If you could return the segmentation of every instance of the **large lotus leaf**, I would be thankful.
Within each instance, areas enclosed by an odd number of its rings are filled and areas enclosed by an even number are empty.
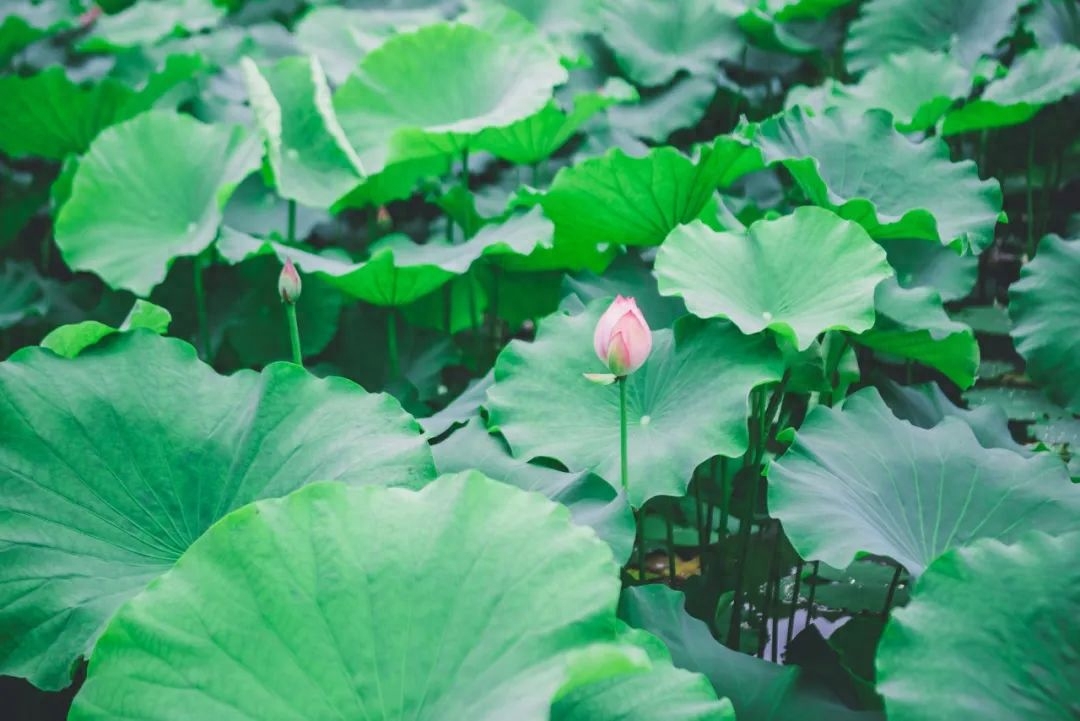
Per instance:
[[[95,22],[92,31],[79,45],[81,50],[92,51],[118,51],[141,45],[152,45],[157,41],[179,32],[196,32],[216,26],[225,14],[225,9],[211,0],[157,0],[153,2],[139,2],[114,15],[104,15]]]
[[[978,278],[978,260],[976,256],[959,254],[955,249],[922,240],[898,239],[888,239],[879,241],[886,251],[888,262],[895,269],[898,282],[903,288],[927,287],[937,291],[944,302],[964,299],[973,291]]]
[[[718,700],[706,676],[673,667],[670,654],[663,642],[648,632],[636,629],[626,629],[620,636],[621,640],[639,645],[646,650],[653,664],[645,673],[624,674],[583,686],[560,698],[552,707],[551,721],[595,721],[600,720],[639,721],[736,721],[730,700]]]
[[[313,484],[282,499],[262,501],[233,512],[194,543],[173,570],[123,608],[100,639],[70,717],[74,721],[135,717],[148,721],[212,718],[220,721],[337,719],[409,719],[546,720],[558,691],[649,663],[646,654],[636,646],[615,647],[618,570],[607,547],[590,531],[572,526],[567,512],[544,498],[471,473],[444,477],[419,490],[347,487],[336,483]]]
[[[1034,117],[1042,107],[1052,104],[1080,91],[1080,49],[1071,45],[1059,45],[1054,47],[1034,49],[1018,57],[1004,77],[989,84],[980,98],[948,114],[942,132],[946,135],[1024,123]]]
[[[159,334],[165,334],[171,321],[171,315],[166,309],[144,300],[138,299],[125,319],[118,327],[113,327],[98,321],[90,320],[59,326],[48,333],[42,340],[40,345],[66,358],[74,358],[87,348],[112,334],[139,329],[147,329]]]
[[[636,137],[662,144],[677,130],[696,126],[704,116],[717,93],[717,83],[713,77],[691,76],[680,80],[670,87],[641,100],[637,103],[613,107],[608,110],[608,118],[612,127],[631,133]]]
[[[949,54],[917,48],[905,52],[889,56],[880,64],[866,72],[856,84],[846,86],[834,84],[790,96],[786,102],[789,107],[796,104],[809,105],[814,111],[836,106],[848,113],[860,113],[873,108],[885,109],[892,114],[897,128],[901,132],[923,131],[934,126],[956,100],[967,96],[971,86],[971,73]]]
[[[878,285],[875,295],[877,318],[872,329],[860,335],[857,340],[860,344],[895,357],[912,360],[938,370],[960,387],[969,389],[974,383],[979,369],[980,353],[975,334],[969,326],[951,319],[945,312],[939,294],[932,289],[923,287],[906,289],[901,287],[893,280]]]
[[[1063,44],[1080,45],[1080,9],[1073,0],[1035,0],[1032,12],[1022,19],[1022,23],[1033,35],[1039,47],[1048,47]]]
[[[575,61],[582,51],[582,36],[595,32],[599,29],[600,0],[468,0],[467,5],[474,11],[487,9],[494,5],[509,8],[519,14],[543,32],[565,56]]]
[[[993,242],[995,225],[1002,207],[1002,192],[997,180],[980,180],[974,161],[951,162],[947,144],[939,138],[928,138],[917,144],[894,129],[890,113],[874,109],[858,116],[835,108],[815,117],[807,117],[798,107],[756,125],[755,140],[768,162],[784,164],[814,204],[832,208],[844,217],[860,222],[874,238],[932,239],[947,245],[957,241],[977,253]]]
[[[44,316],[48,312],[50,304],[42,279],[31,264],[25,262],[7,261],[0,272],[0,329],[10,328],[29,318]]]
[[[175,257],[197,255],[214,241],[222,216],[222,207],[235,186],[259,164],[259,147],[242,127],[206,125],[188,116],[152,111],[101,132],[75,172],[70,198],[63,204],[56,222],[56,242],[70,268],[97,273],[110,287],[127,289],[143,297],[162,281]]]
[[[857,223],[843,220],[831,211],[819,208],[804,207],[783,218],[755,222],[744,232],[715,232],[700,221],[675,228],[657,253],[656,272],[661,294],[682,296],[689,310],[700,317],[727,317],[745,334],[757,333],[768,328],[794,341],[799,351],[808,347],[820,333],[834,328],[860,332],[874,325],[874,291],[879,282],[893,275],[884,252]]]
[[[558,173],[550,189],[540,200],[545,213],[555,224],[557,241],[594,246],[599,243],[616,243],[628,245],[659,245],[673,228],[699,217],[719,187],[726,187],[742,176],[761,167],[761,156],[756,149],[735,138],[721,137],[705,148],[696,163],[672,147],[653,148],[643,157],[632,157],[616,147],[602,156],[566,167]]]
[[[349,8],[332,5],[322,5],[311,9],[297,24],[295,34],[298,45],[306,52],[318,57],[331,81],[336,85],[343,83],[361,59],[396,33],[412,31],[422,26],[440,21],[442,16],[438,9],[429,7],[405,8]]]
[[[882,721],[881,713],[854,711],[845,706],[824,687],[816,685],[806,672],[796,666],[782,666],[729,649],[714,638],[705,623],[691,616],[685,611],[683,594],[665,586],[654,584],[625,589],[620,604],[620,615],[633,626],[647,630],[665,642],[677,667],[705,674],[720,697],[727,697],[733,703],[737,719],[755,721]]]
[[[237,262],[253,255],[275,253],[281,258],[291,258],[302,271],[320,274],[329,282],[346,293],[376,305],[397,306],[413,302],[467,271],[481,258],[526,257],[549,242],[552,231],[551,223],[544,218],[539,209],[512,216],[502,223],[485,226],[466,243],[453,244],[441,239],[420,245],[403,234],[394,234],[381,239],[371,249],[371,258],[359,263],[336,255],[321,255],[275,242],[261,240],[226,228],[217,248],[228,261]]]
[[[592,116],[615,104],[637,100],[637,93],[633,87],[616,78],[611,78],[599,91],[583,93],[575,97],[571,111],[563,110],[555,101],[551,101],[538,112],[508,126],[484,130],[475,140],[473,146],[516,164],[531,165],[545,160],[566,143]]]
[[[313,57],[290,57],[262,70],[249,58],[244,58],[242,66],[249,95],[267,151],[267,156],[279,195],[312,207],[328,207],[362,182],[364,173],[360,159],[345,137],[331,105],[330,91],[319,61]]]
[[[1036,258],[1021,269],[1020,280],[1010,287],[1009,313],[1014,325],[1012,334],[1017,350],[1026,361],[1028,374],[1045,386],[1052,399],[1076,413],[1080,413],[1080,281],[1080,241],[1063,239],[1050,235],[1041,240]]]
[[[602,12],[603,38],[614,50],[619,66],[630,79],[643,86],[662,86],[683,69],[693,75],[713,73],[719,61],[737,59],[745,44],[736,22],[736,15],[725,10],[721,4],[707,0],[677,0],[670,2],[654,2],[650,0],[603,0]]]
[[[5,7],[5,11],[0,18],[0,67],[6,67],[14,56],[41,38],[72,27],[76,17],[69,4],[58,0],[44,0],[40,2],[29,0],[10,0]]]
[[[996,538],[1009,542],[1031,527],[1059,533],[1074,527],[1080,508],[1080,489],[1072,486],[1060,460],[1043,453],[1028,459],[1008,450],[983,448],[965,422],[950,417],[932,429],[919,428],[894,416],[874,388],[866,388],[847,398],[841,409],[818,406],[809,413],[790,449],[769,467],[769,507],[802,557],[817,559],[842,569],[861,553],[890,556],[915,576],[949,548],[967,545],[981,538]]]
[[[540,40],[521,43],[469,25],[441,23],[393,37],[367,55],[334,96],[334,105],[347,137],[359,152],[368,172],[377,173],[389,163],[457,152],[468,146],[469,138],[486,129],[504,127],[536,113],[550,101],[554,87],[566,81],[568,75],[555,52]]]
[[[111,125],[130,118],[152,106],[178,84],[190,78],[202,69],[202,60],[196,56],[170,56],[159,71],[152,74],[142,89],[137,91],[114,79],[106,78],[94,85],[82,86],[69,79],[63,67],[53,66],[37,74],[26,77],[11,75],[0,77],[0,97],[4,97],[5,111],[0,117],[0,151],[15,156],[33,155],[59,161],[71,154],[83,154],[99,132]]]
[[[587,472],[568,473],[514,458],[502,439],[486,430],[480,417],[473,417],[466,426],[455,431],[446,439],[432,446],[439,473],[453,473],[474,469],[492,478],[529,491],[535,491],[568,507],[576,524],[593,528],[599,537],[611,546],[616,560],[622,563],[628,559],[634,544],[635,526],[633,514],[623,495],[601,479]],[[476,400],[483,401],[482,395]]]
[[[43,689],[64,688],[76,658],[87,653],[115,609],[166,570],[205,529],[231,510],[256,499],[281,495],[314,480],[335,479],[356,483],[420,485],[433,474],[431,455],[415,423],[391,397],[369,394],[344,378],[317,379],[291,363],[272,364],[260,374],[245,370],[225,378],[199,361],[192,346],[142,330],[110,337],[70,361],[38,348],[25,348],[0,365],[0,539],[4,559],[0,567],[0,672],[26,677]]]
[[[852,73],[860,73],[880,63],[890,55],[918,47],[933,51],[947,51],[969,68],[974,67],[980,57],[991,53],[1000,41],[1013,33],[1022,0],[1000,0],[990,3],[979,0],[871,0],[863,6],[859,17],[850,26],[845,51],[847,67]]]
[[[678,318],[688,314],[684,303],[680,298],[660,295],[656,277],[647,265],[624,254],[600,275],[586,273],[565,277],[563,284],[563,297],[576,296],[584,306],[593,300],[608,299],[617,295],[633,297],[652,328],[670,328]]]
[[[878,690],[884,698],[889,719],[900,721],[951,721],[969,716],[1004,721],[1053,720],[1066,721],[1080,716],[1080,666],[1076,662],[1080,647],[1075,614],[1080,601],[1080,532],[1053,537],[1037,531],[1023,536],[1010,545],[990,539],[948,553],[937,559],[917,582],[910,605],[894,611],[882,637],[877,656]]]
[[[746,423],[748,396],[753,387],[780,379],[783,359],[769,337],[746,337],[733,326],[720,321],[704,322],[687,316],[674,329],[653,331],[653,350],[646,364],[627,379],[629,454],[629,500],[635,508],[656,495],[683,495],[695,467],[715,454],[736,457],[745,452],[748,441]],[[599,386],[583,377],[584,373],[602,372],[605,366],[596,358],[592,345],[592,333],[606,302],[591,302],[586,311],[574,316],[556,314],[541,322],[535,342],[514,341],[500,354],[495,367],[495,386],[487,392],[491,425],[504,435],[516,457],[526,460],[544,456],[557,459],[572,471],[591,470],[618,489],[620,482],[618,385]]]

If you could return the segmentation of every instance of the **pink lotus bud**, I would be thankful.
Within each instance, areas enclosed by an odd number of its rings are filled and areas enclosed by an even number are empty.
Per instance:
[[[377,210],[376,217],[376,224],[379,229],[385,231],[391,229],[393,225],[393,219],[389,211],[385,205],[380,205]]]
[[[291,259],[287,258],[279,276],[278,287],[279,292],[282,302],[294,305],[300,296],[302,287],[301,279]]]
[[[651,332],[634,299],[618,296],[598,321],[594,335],[594,349],[599,359],[606,364],[611,372],[617,376],[625,376],[634,372],[642,366],[651,352],[652,344]]]

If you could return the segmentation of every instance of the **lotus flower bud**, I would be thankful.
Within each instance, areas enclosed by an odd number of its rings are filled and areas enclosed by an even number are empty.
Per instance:
[[[279,276],[278,287],[279,292],[282,302],[289,304],[295,304],[300,296],[302,287],[301,279],[291,259],[287,258]]]
[[[641,367],[651,352],[652,344],[651,332],[634,299],[618,296],[599,319],[594,334],[594,349],[599,359],[606,364],[611,373],[618,377],[629,375]]]
[[[386,231],[391,229],[393,225],[393,219],[389,211],[385,205],[380,205],[377,210],[376,217],[376,224],[379,230]]]

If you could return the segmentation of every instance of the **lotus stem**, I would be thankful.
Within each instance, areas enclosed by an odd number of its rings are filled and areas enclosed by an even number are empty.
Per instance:
[[[813,568],[812,577],[815,582],[810,584],[810,591],[808,595],[807,617],[806,626],[808,627],[811,623],[813,619],[815,598],[818,576],[820,565],[820,561],[813,561]]]
[[[760,459],[764,442],[762,437],[764,397],[761,389],[754,389],[751,393],[751,412],[749,424],[750,445],[744,457],[743,474],[750,474],[750,488],[747,499],[746,508],[740,521],[739,533],[740,555],[737,571],[735,592],[726,643],[728,647],[737,650],[740,644],[741,613],[744,594],[745,573],[751,539],[751,530],[759,493],[760,475]]]
[[[296,306],[295,303],[285,303],[284,305],[289,328],[289,335],[293,362],[298,366],[303,367],[303,361],[298,326]]]
[[[793,591],[792,607],[791,611],[789,624],[786,635],[786,644],[790,645],[792,641],[795,622],[799,605],[801,578],[804,567],[803,561],[800,556],[797,562],[795,572],[795,579]]]
[[[199,254],[194,260],[194,275],[193,279],[196,310],[197,329],[200,355],[209,363],[210,350],[209,331],[203,276],[204,262],[204,254]]]
[[[289,200],[287,206],[287,240],[289,244],[293,244],[296,239],[296,219],[297,205],[295,200]]]
[[[393,381],[398,379],[400,371],[400,363],[397,332],[397,321],[395,309],[391,308],[388,313],[387,320],[387,342],[388,364],[388,380]]]
[[[895,593],[897,589],[901,575],[902,567],[898,564],[897,564],[887,592],[884,608],[882,613],[883,617],[887,619],[893,603]]]
[[[619,388],[620,404],[620,470],[621,486],[623,490],[627,495],[629,501],[628,472],[628,442],[627,419],[627,405],[626,376],[621,376],[617,378],[617,383]]]
[[[1034,205],[1032,176],[1034,161],[1035,135],[1033,123],[1029,127],[1029,139],[1027,153],[1027,163],[1025,179],[1026,195],[1026,214],[1027,236],[1026,253],[1028,260],[1032,259],[1036,252],[1036,243],[1034,229]]]
[[[674,506],[669,506],[669,513],[665,514],[666,524],[666,537],[667,555],[669,575],[669,583],[674,586],[676,579],[676,564],[675,551],[674,528],[674,522],[673,518],[674,510]]]
[[[499,352],[499,324],[498,311],[500,295],[500,269],[493,264],[491,268],[492,272],[491,296],[489,307],[489,333],[492,351],[492,364],[494,364]]]

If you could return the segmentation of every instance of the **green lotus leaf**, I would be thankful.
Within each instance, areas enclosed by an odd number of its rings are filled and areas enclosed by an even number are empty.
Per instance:
[[[331,105],[330,90],[318,60],[313,57],[290,57],[262,70],[249,58],[243,58],[242,67],[250,98],[266,148],[267,156],[278,194],[308,206],[327,208],[362,182],[364,173],[361,161],[345,137]]]
[[[857,337],[857,343],[889,355],[917,362],[938,370],[963,389],[973,386],[979,369],[980,353],[974,332],[965,324],[952,320],[944,311],[940,295],[929,287],[903,289],[894,280],[878,285],[875,295],[877,318],[873,328]]]
[[[1022,23],[1033,35],[1039,47],[1049,47],[1062,44],[1080,45],[1080,10],[1072,0],[1035,0],[1032,12],[1022,19]]]
[[[158,0],[154,2],[136,3],[117,14],[101,16],[94,24],[92,31],[79,44],[79,50],[94,52],[115,52],[141,45],[150,45],[168,36],[182,32],[192,33],[212,28],[218,24],[224,16],[226,10],[210,0]]]
[[[626,256],[621,256],[601,275],[586,273],[565,277],[563,284],[563,296],[577,296],[583,306],[593,301],[609,299],[617,295],[632,297],[652,328],[670,328],[677,319],[688,313],[682,298],[660,295],[656,277],[647,266]]]
[[[633,87],[616,78],[610,78],[599,91],[583,93],[574,98],[572,110],[564,110],[554,101],[549,102],[539,112],[505,127],[485,129],[476,137],[473,147],[479,150],[484,150],[516,164],[531,165],[541,162],[557,151],[594,115],[613,105],[637,100],[637,93]]]
[[[1074,528],[1080,505],[1080,492],[1072,486],[1060,460],[1043,453],[1028,459],[1009,450],[984,448],[964,421],[949,417],[932,429],[919,428],[894,416],[874,388],[866,388],[848,397],[841,409],[818,406],[810,412],[788,451],[769,466],[769,509],[784,525],[785,532],[802,557],[817,559],[842,569],[864,552],[891,557],[916,576],[944,552],[987,537],[1009,542],[1031,527],[1054,533]]]
[[[1020,280],[1010,287],[1009,313],[1014,325],[1012,335],[1017,350],[1025,360],[1028,374],[1043,385],[1052,399],[1075,413],[1080,414],[1080,284],[1076,281],[1080,274],[1080,241],[1063,239],[1052,235],[1041,239],[1036,257],[1021,269]]]
[[[296,40],[302,51],[317,56],[329,78],[335,85],[343,84],[361,59],[394,34],[411,31],[443,19],[438,9],[429,7],[372,9],[323,5],[312,8],[297,24],[295,34]]]
[[[1037,532],[1019,537],[1010,546],[992,538],[948,552],[933,563],[916,583],[911,604],[894,611],[881,639],[877,657],[878,690],[884,698],[889,719],[900,721],[949,721],[969,715],[1010,721],[1024,721],[1034,718],[1065,721],[1080,714],[1080,705],[1075,692],[1080,680],[1080,670],[1073,660],[1080,651],[1080,641],[1075,632],[1075,609],[1080,597],[1080,574],[1076,562],[1080,549],[1080,533],[1075,532],[1055,537]]]
[[[945,3],[934,0],[871,0],[863,5],[860,15],[850,26],[845,47],[845,57],[848,70],[853,73],[861,73],[879,64],[889,56],[916,47],[932,51],[947,51],[968,68],[972,68],[982,56],[991,54],[999,42],[1012,34],[1016,25],[1018,11],[1024,0],[1000,0],[989,5],[981,0],[954,0]]]
[[[77,17],[68,3],[62,3],[57,0],[44,0],[40,2],[32,2],[28,0],[14,0],[6,5],[4,16],[0,20],[0,67],[7,66],[13,57],[32,44],[42,38],[72,27]]]
[[[779,22],[785,22],[799,20],[819,20],[829,15],[838,9],[852,4],[852,0],[756,0],[758,6],[767,12]]]
[[[817,96],[804,92],[788,97],[787,106],[802,104],[816,111],[836,106],[848,113],[859,113],[875,108],[886,110],[893,115],[895,125],[901,132],[924,131],[935,126],[957,100],[966,97],[971,87],[971,73],[952,56],[943,52],[932,52],[919,47],[905,52],[891,55],[865,73],[859,81],[851,85],[827,84]]]
[[[635,629],[627,629],[620,636],[623,641],[642,646],[648,653],[653,665],[647,672],[624,674],[581,687],[562,697],[552,706],[551,721],[595,721],[599,719],[617,719],[621,721],[653,721],[661,718],[667,721],[735,721],[735,715],[730,700],[718,700],[707,678],[700,674],[676,668],[664,643],[648,632]]]
[[[820,49],[812,42],[801,38],[790,30],[786,25],[769,12],[768,8],[750,4],[738,18],[738,26],[750,41],[752,46],[770,52],[804,56]]]
[[[502,223],[485,226],[466,243],[453,244],[441,239],[419,245],[403,234],[392,234],[381,239],[371,247],[371,257],[366,261],[354,262],[337,254],[322,255],[270,241],[264,241],[228,228],[224,230],[217,247],[226,259],[235,263],[253,255],[272,253],[283,259],[290,257],[303,272],[318,274],[345,293],[377,305],[398,306],[412,302],[440,287],[456,276],[463,274],[479,259],[529,255],[548,241],[552,232],[551,223],[544,218],[538,208],[526,213],[512,216]]]
[[[69,199],[63,204],[56,222],[56,242],[70,268],[95,272],[111,287],[127,289],[143,297],[165,278],[168,268],[175,257],[196,255],[213,243],[221,220],[223,205],[236,185],[259,164],[259,147],[242,127],[204,124],[188,116],[152,111],[105,130],[98,136],[76,170]]]
[[[335,213],[346,208],[375,207],[388,204],[394,201],[409,199],[416,191],[418,187],[435,186],[451,171],[453,165],[451,156],[440,154],[389,163],[381,172],[368,175],[366,180],[356,189],[337,203],[333,209]]]
[[[100,131],[111,125],[126,120],[151,107],[176,85],[189,79],[203,68],[201,59],[196,56],[169,56],[160,70],[152,74],[141,90],[137,91],[114,79],[107,78],[87,88],[69,80],[63,67],[53,66],[37,74],[26,77],[11,75],[0,77],[0,95],[5,99],[5,113],[0,116],[0,151],[15,156],[37,156],[60,161],[71,154],[83,154]]]
[[[1034,117],[1042,107],[1052,104],[1080,91],[1080,49],[1071,45],[1060,45],[1043,49],[1037,48],[1019,56],[1004,77],[989,83],[981,97],[952,112],[946,117],[942,133],[947,135],[1025,123]]]
[[[736,16],[711,0],[688,0],[660,4],[649,0],[603,0],[601,14],[604,41],[613,49],[618,63],[624,74],[641,86],[656,86],[665,84],[680,71],[687,71],[692,75],[713,73],[720,60],[737,60],[745,44],[736,22]]]
[[[256,499],[281,495],[313,480],[334,479],[355,483],[419,485],[432,475],[431,455],[415,423],[391,397],[371,394],[341,378],[317,379],[290,363],[272,364],[260,374],[248,371],[221,377],[197,359],[192,346],[142,330],[113,336],[69,360],[37,348],[25,348],[0,365],[0,449],[0,538],[6,554],[0,570],[0,622],[6,633],[0,652],[0,672],[25,677],[41,688],[58,689],[67,685],[74,661],[88,652],[116,609],[169,567],[201,533],[230,510]]]
[[[516,12],[540,30],[548,37],[566,58],[576,61],[583,51],[581,37],[587,34],[596,32],[600,26],[599,13],[601,3],[597,0],[468,0],[467,6],[472,11],[488,9],[492,7],[506,7]]]
[[[146,329],[161,335],[165,334],[171,321],[171,315],[166,309],[138,298],[128,315],[119,327],[113,327],[97,321],[89,320],[57,327],[42,339],[40,345],[66,358],[74,358],[87,348],[115,333],[139,329]]]
[[[1015,441],[1008,426],[1009,419],[1003,409],[995,405],[985,405],[968,410],[953,404],[936,383],[929,383],[912,386],[902,386],[887,379],[882,379],[877,386],[883,398],[897,417],[921,428],[931,429],[949,417],[958,418],[968,425],[981,445],[986,448],[1004,448],[1024,456],[1033,455],[1029,449]]]
[[[648,666],[648,655],[636,645],[616,645],[617,568],[608,549],[590,530],[573,527],[566,510],[542,498],[473,473],[445,476],[418,491],[321,483],[234,511],[193,544],[173,570],[121,609],[99,641],[69,718],[84,721],[130,715],[149,721],[201,717],[223,720],[328,718],[548,720],[552,700],[586,683]]]
[[[996,407],[1005,412],[1009,419],[1025,424],[1034,423],[1041,424],[1052,423],[1069,418],[1072,414],[1061,406],[1054,403],[1040,390],[1036,388],[1015,387],[998,385],[999,386],[977,387],[964,393],[963,399],[967,405],[973,408]]]
[[[706,147],[696,163],[672,147],[655,148],[643,157],[632,157],[616,148],[602,156],[566,167],[558,173],[549,190],[540,200],[546,215],[555,223],[556,239],[575,245],[592,246],[602,243],[616,243],[628,245],[659,245],[671,230],[700,216],[719,186],[726,187],[742,176],[761,167],[761,158],[757,150],[734,138],[720,136],[713,145]]]
[[[834,328],[860,332],[874,325],[874,287],[893,274],[883,251],[860,226],[822,208],[804,207],[783,218],[755,222],[744,232],[716,232],[700,221],[675,228],[657,253],[656,272],[661,294],[682,296],[691,312],[703,318],[727,317],[745,334],[755,334],[767,328],[794,342],[799,350],[807,348],[820,333]]]
[[[714,638],[705,623],[691,616],[685,611],[683,593],[661,585],[654,584],[628,588],[624,591],[620,604],[620,616],[633,626],[644,629],[659,637],[667,646],[677,667],[705,674],[712,684],[718,696],[730,698],[738,719],[780,721],[882,721],[882,714],[875,712],[859,712],[847,708],[824,687],[818,686],[799,666],[779,665],[726,648]]]
[[[1069,473],[1074,483],[1080,483],[1080,417],[1065,417],[1036,423],[1031,428],[1031,434],[1041,442],[1056,452],[1066,462]]]
[[[1002,192],[997,180],[980,180],[977,167],[972,161],[950,162],[948,145],[939,138],[928,138],[916,144],[894,129],[890,113],[873,109],[859,116],[833,109],[809,118],[799,107],[773,117],[751,129],[768,163],[785,165],[812,203],[833,209],[843,217],[860,222],[874,238],[930,239],[948,245],[958,240],[965,248],[978,252],[992,244],[994,231],[1002,206]]]
[[[518,42],[466,24],[439,23],[393,37],[367,55],[334,95],[333,104],[347,137],[358,151],[367,171],[375,174],[394,162],[460,152],[468,146],[471,138],[485,129],[508,126],[541,110],[551,100],[553,88],[568,79],[556,53],[538,38],[533,42]]]
[[[43,284],[43,280],[30,263],[7,260],[0,271],[0,329],[11,328],[29,318],[45,316],[49,309],[50,303]]]
[[[879,241],[884,248],[890,265],[895,269],[898,282],[904,288],[926,287],[937,291],[943,301],[955,301],[967,297],[975,287],[978,277],[978,257],[970,255],[961,255],[952,248],[921,240],[897,239],[887,239]]]
[[[653,350],[646,364],[627,379],[629,454],[629,500],[635,508],[656,495],[683,495],[695,467],[716,454],[737,457],[746,450],[748,440],[745,420],[750,389],[780,379],[783,361],[772,340],[763,336],[746,337],[730,324],[686,317],[669,330],[653,331]],[[555,458],[572,471],[592,471],[618,489],[620,482],[619,441],[619,391],[617,385],[597,386],[582,375],[605,371],[593,350],[592,334],[606,301],[590,303],[586,311],[574,316],[557,314],[541,321],[535,342],[513,341],[500,355],[495,366],[495,386],[488,391],[489,424],[503,434],[516,457],[526,460],[542,457]]]
[[[711,76],[691,76],[682,79],[670,87],[641,100],[637,103],[613,107],[608,110],[608,118],[613,127],[626,131],[639,138],[659,143],[665,142],[675,131],[696,126],[705,115],[717,92],[717,84]]]

